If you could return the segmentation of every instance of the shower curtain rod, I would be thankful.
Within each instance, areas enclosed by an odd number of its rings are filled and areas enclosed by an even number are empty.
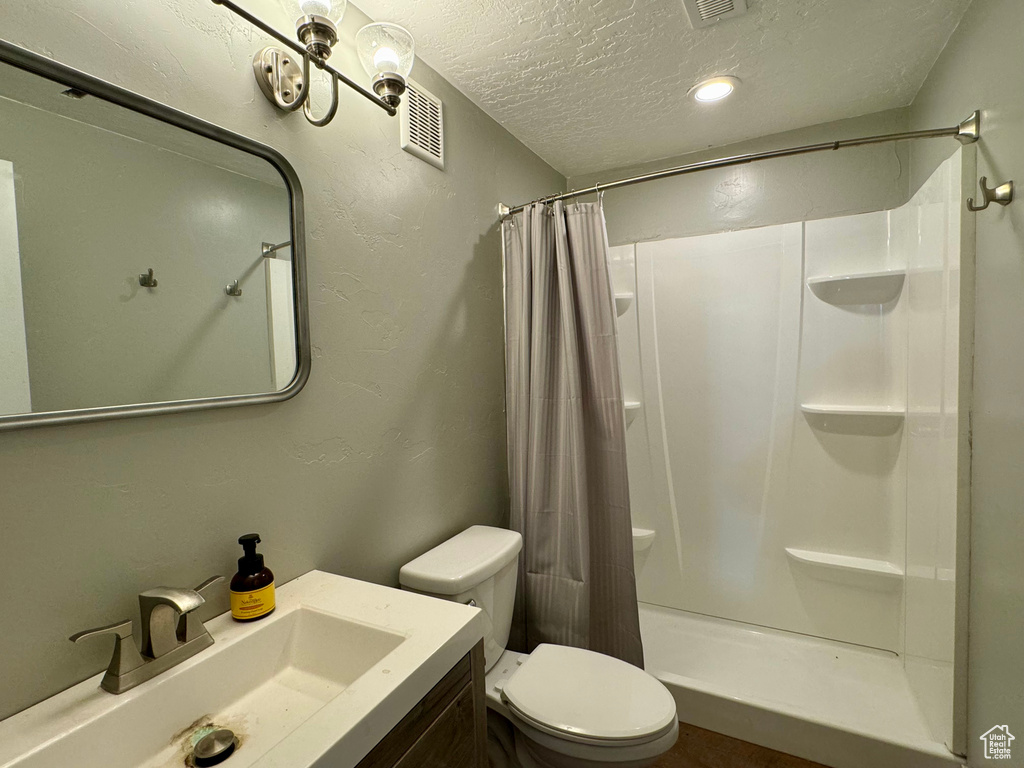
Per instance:
[[[554,195],[513,207],[498,204],[499,220],[520,211],[536,203],[550,203],[636,184],[700,171],[733,166],[763,160],[852,147],[914,139],[946,137],[955,137],[962,145],[976,142],[980,136],[980,111],[976,111],[956,126],[945,128],[905,132],[834,141],[740,155],[698,162],[613,181],[597,184],[587,188]]]

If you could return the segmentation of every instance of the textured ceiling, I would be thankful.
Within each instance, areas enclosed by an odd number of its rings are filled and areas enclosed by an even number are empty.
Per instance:
[[[804,126],[907,105],[914,96],[971,0],[749,0],[749,14],[698,30],[691,29],[680,0],[354,0],[370,16],[407,25],[417,39],[417,53],[531,149],[564,174],[571,176],[661,158]],[[699,80],[724,73],[741,78],[743,86],[723,103],[698,105],[687,98],[687,90]],[[950,115],[951,125],[963,116]]]

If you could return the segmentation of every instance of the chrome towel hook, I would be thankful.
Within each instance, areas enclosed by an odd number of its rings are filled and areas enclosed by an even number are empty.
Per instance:
[[[982,176],[980,180],[980,184],[982,192],[983,205],[975,205],[975,198],[972,197],[967,199],[967,209],[973,212],[984,211],[993,202],[1003,206],[1008,205],[1014,198],[1014,183],[1012,180],[999,185],[993,188],[987,187],[987,177]]]
[[[226,295],[234,297],[240,297],[242,294],[242,290],[239,285],[239,280],[236,279],[225,287],[225,291]]]
[[[157,288],[158,282],[154,277],[154,270],[150,268],[147,273],[143,273],[139,275],[139,285],[144,287],[151,288]]]

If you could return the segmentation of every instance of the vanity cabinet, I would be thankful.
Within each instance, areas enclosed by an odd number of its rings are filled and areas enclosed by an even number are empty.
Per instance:
[[[484,651],[481,641],[395,726],[359,764],[356,768],[486,768],[486,711],[484,681]]]

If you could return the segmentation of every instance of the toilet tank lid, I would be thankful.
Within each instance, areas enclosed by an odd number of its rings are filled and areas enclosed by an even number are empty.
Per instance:
[[[400,572],[400,583],[404,587],[418,591],[444,595],[453,595],[462,593],[486,580],[516,559],[522,546],[522,537],[518,532],[486,526],[472,526],[403,566]]]

